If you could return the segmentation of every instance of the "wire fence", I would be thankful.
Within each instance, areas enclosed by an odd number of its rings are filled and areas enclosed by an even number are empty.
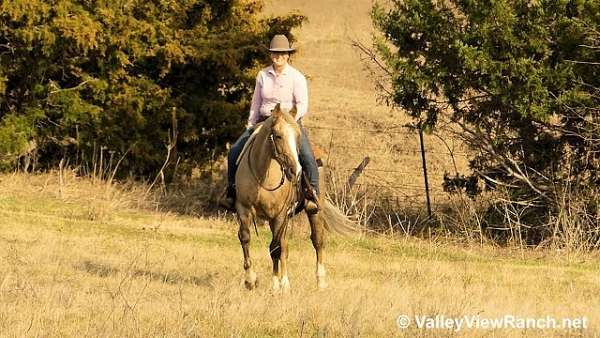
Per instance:
[[[326,166],[328,191],[334,190],[354,201],[360,200],[402,207],[420,208],[429,212],[445,203],[450,196],[443,186],[445,173],[451,175],[468,169],[469,154],[462,146],[462,142],[447,135],[431,134],[424,134],[417,128],[404,125],[380,128],[325,127],[306,124],[305,127],[313,144],[317,144],[323,152],[321,159]],[[214,173],[213,163],[209,168],[205,168],[206,173]]]
[[[355,198],[368,195],[381,201],[391,201],[399,204],[422,205],[431,213],[432,207],[449,196],[443,187],[443,178],[445,174],[455,173],[467,167],[469,153],[460,147],[462,143],[458,140],[446,135],[424,135],[419,127],[400,125],[382,128],[358,128],[328,127],[305,125],[312,141],[324,146],[327,167],[336,181],[328,183]],[[414,138],[414,143],[410,143],[411,138]]]

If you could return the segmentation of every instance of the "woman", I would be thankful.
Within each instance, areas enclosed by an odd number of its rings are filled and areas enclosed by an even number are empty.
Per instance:
[[[284,110],[292,108],[295,103],[297,109],[296,120],[302,132],[299,157],[300,162],[313,190],[313,198],[307,201],[305,207],[307,212],[314,213],[319,210],[317,199],[319,192],[319,176],[318,169],[310,143],[302,126],[301,121],[302,117],[306,115],[308,108],[308,96],[307,81],[303,74],[294,68],[288,63],[290,54],[296,51],[291,47],[286,35],[276,35],[272,38],[269,49],[272,65],[263,69],[258,73],[246,130],[234,144],[231,149],[228,158],[228,186],[225,200],[221,203],[229,209],[233,209],[235,202],[235,175],[237,168],[236,161],[256,124],[271,115],[271,111],[278,102]]]

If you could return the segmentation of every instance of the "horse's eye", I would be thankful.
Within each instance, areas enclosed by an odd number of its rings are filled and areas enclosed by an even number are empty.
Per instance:
[[[281,139],[283,138],[279,135],[275,135],[273,136],[277,139]]]

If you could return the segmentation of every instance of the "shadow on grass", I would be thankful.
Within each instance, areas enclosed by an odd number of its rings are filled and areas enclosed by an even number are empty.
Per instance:
[[[118,275],[121,272],[126,274],[130,273],[132,277],[139,278],[149,278],[152,280],[168,284],[177,284],[186,283],[198,286],[211,287],[216,274],[210,273],[200,277],[194,276],[185,276],[178,273],[165,273],[139,269],[134,269],[127,271],[118,269],[109,265],[87,260],[74,265],[74,269],[93,275],[104,278]]]

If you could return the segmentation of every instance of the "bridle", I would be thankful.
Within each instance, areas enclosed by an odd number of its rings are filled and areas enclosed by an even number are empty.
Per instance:
[[[271,144],[272,152],[273,150],[272,157],[279,164],[281,172],[281,179],[279,183],[276,187],[272,188],[266,187],[257,176],[253,168],[251,161],[251,154],[256,138],[252,139],[247,155],[247,161],[249,169],[257,183],[264,189],[271,192],[277,190],[282,187],[284,183],[287,176],[286,173],[290,176],[294,169],[288,166],[285,162],[282,155],[279,151],[276,144],[275,139],[275,135],[272,129],[268,137]],[[289,180],[295,188],[299,180]]]
[[[246,153],[249,170],[257,183],[261,187],[267,191],[272,192],[281,188],[284,184],[286,177],[286,170],[289,176],[294,173],[293,169],[286,165],[282,155],[278,149],[275,140],[276,136],[271,128],[268,138],[271,144],[272,152],[272,158],[279,164],[281,172],[281,179],[278,185],[273,188],[266,187],[257,176],[252,165],[251,156],[256,138],[255,136],[252,140],[247,153]],[[287,225],[288,221],[293,215],[299,203],[298,198],[301,194],[299,180],[300,182],[300,177],[296,177],[296,179],[289,179],[291,186],[287,193],[285,201],[277,214],[277,218],[285,211],[285,220],[283,230],[280,234],[281,235],[287,231]],[[255,229],[258,233],[255,222]],[[298,154],[298,144],[296,151]]]
[[[281,179],[278,185],[273,188],[265,187],[254,171],[251,161],[251,155],[254,144],[255,138],[252,140],[247,153],[247,162],[249,169],[257,183],[265,190],[271,192],[278,190],[283,186],[286,178],[286,171],[293,172],[293,169],[286,165],[282,155],[277,148],[273,131],[271,131],[268,137],[271,143],[271,148],[273,149],[272,158],[279,164],[281,171]],[[298,201],[292,204],[293,194],[296,193],[296,199],[300,195],[299,188],[300,188],[299,181],[299,177],[294,180],[290,180],[291,186],[288,192],[285,200],[286,202],[282,204],[282,209],[276,214],[281,215],[287,208],[286,217],[288,220],[292,215],[298,203]]]
[[[275,135],[273,131],[271,130],[269,137],[273,151],[273,157],[277,162],[288,178],[293,177],[295,173],[295,168],[291,168],[290,166],[286,165],[282,155],[280,153],[275,142]],[[295,150],[297,155],[299,153],[298,145]],[[291,183],[295,183],[291,180],[290,179]]]

